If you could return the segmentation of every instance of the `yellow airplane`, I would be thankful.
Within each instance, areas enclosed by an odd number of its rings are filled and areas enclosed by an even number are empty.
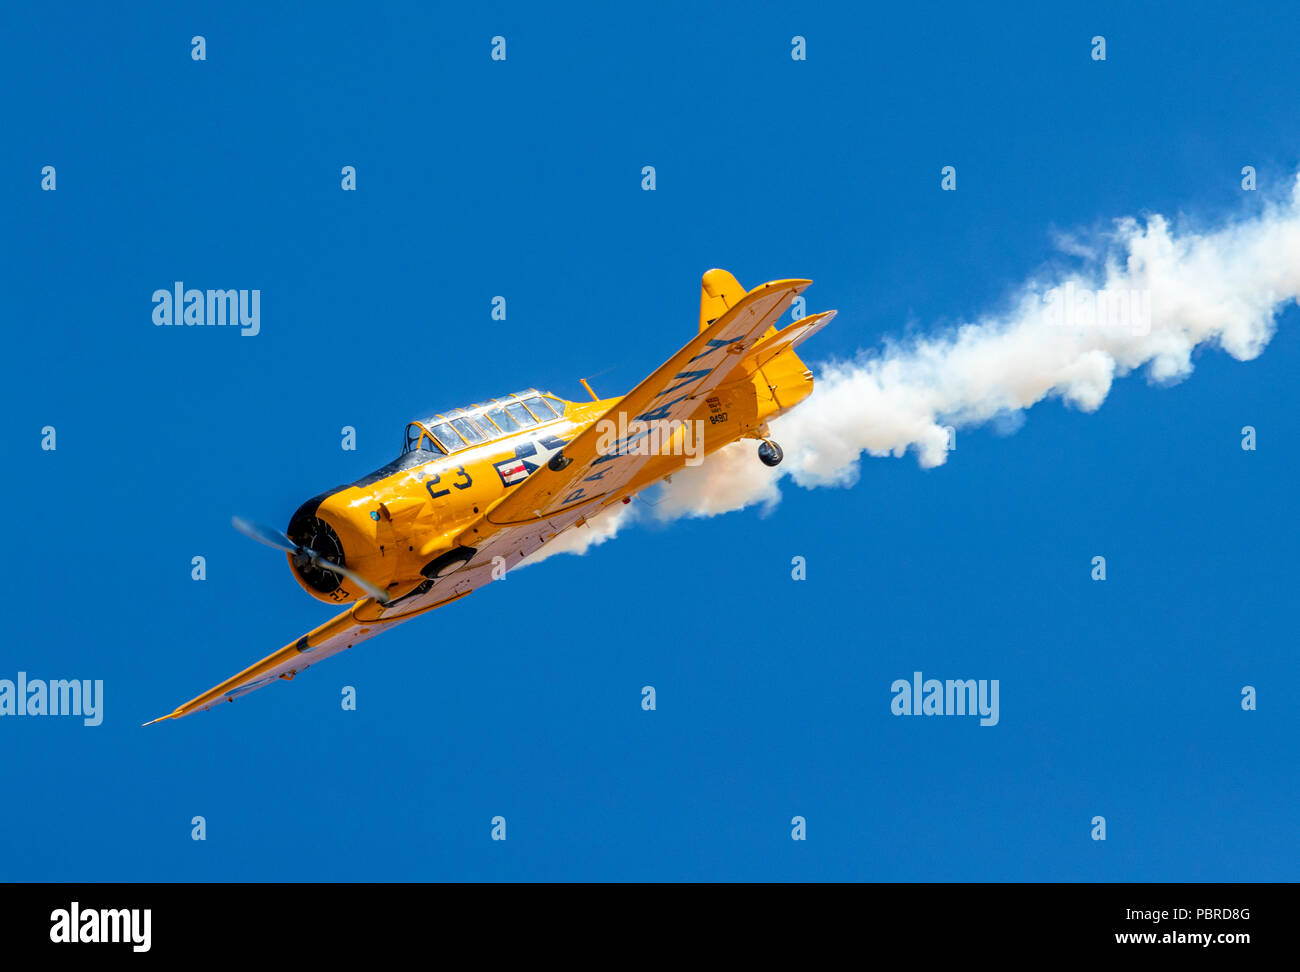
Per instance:
[[[770,467],[779,464],[783,452],[769,437],[767,422],[803,401],[813,391],[812,375],[793,348],[831,321],[835,310],[807,316],[778,331],[774,323],[811,280],[776,280],[746,291],[730,273],[714,268],[702,277],[699,334],[624,397],[575,403],[533,390],[408,423],[403,451],[396,460],[357,481],[309,500],[293,514],[285,534],[235,518],[232,525],[251,538],[285,551],[293,576],[312,597],[350,606],[333,619],[150,724],[206,710],[280,679],[289,680],[309,666],[409,619],[454,601],[499,577],[539,548],[614,503],[628,503],[637,492],[742,437],[760,440],[759,459]]]

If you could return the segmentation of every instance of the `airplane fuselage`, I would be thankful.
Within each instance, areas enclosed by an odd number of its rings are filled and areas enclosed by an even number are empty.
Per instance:
[[[609,422],[616,443],[625,441],[628,416],[619,416],[619,398],[580,403],[563,402],[563,415],[523,430],[446,453],[414,448],[362,479],[313,498],[299,508],[286,531],[291,539],[353,570],[388,593],[393,602],[417,589],[428,580],[458,566],[454,551],[472,545],[473,538],[461,535],[472,523],[593,423]],[[812,390],[811,374],[793,352],[783,352],[741,379],[716,387],[699,401],[688,421],[650,438],[648,459],[631,484],[633,493],[743,437],[760,438],[768,421],[802,401]],[[289,553],[288,560],[298,582],[313,596],[328,603],[346,604],[366,596],[345,578],[314,568]]]

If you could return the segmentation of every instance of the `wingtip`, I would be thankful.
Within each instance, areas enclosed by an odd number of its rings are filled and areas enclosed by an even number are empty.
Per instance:
[[[169,719],[174,718],[175,713],[169,713],[142,724],[142,727],[146,727],[153,724]]]

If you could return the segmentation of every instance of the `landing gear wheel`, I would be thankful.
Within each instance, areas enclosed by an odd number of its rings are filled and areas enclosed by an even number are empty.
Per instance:
[[[774,467],[780,464],[783,458],[783,452],[780,446],[772,440],[763,440],[758,449],[758,455],[761,462],[768,467]]]
[[[421,574],[427,578],[434,579],[445,577],[459,569],[471,560],[477,552],[475,548],[459,547],[444,553],[433,560],[422,569]]]

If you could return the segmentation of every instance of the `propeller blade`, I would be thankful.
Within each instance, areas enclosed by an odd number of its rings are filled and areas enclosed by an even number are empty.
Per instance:
[[[312,562],[318,566],[348,579],[362,589],[382,606],[388,603],[388,593],[370,582],[351,569],[338,565],[311,551],[303,549],[311,557]]]
[[[235,515],[232,519],[232,526],[242,534],[253,540],[269,547],[282,550],[288,553],[299,553],[302,548],[292,542],[287,535],[275,529],[256,524]]]

